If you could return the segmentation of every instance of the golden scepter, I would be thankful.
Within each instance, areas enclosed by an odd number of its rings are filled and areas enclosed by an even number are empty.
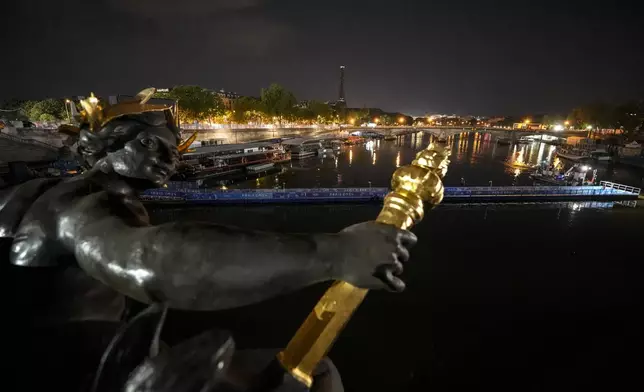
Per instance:
[[[282,366],[286,370],[296,379],[308,387],[312,386],[312,375],[319,363],[327,354],[336,338],[355,310],[363,300],[368,291],[354,286],[348,282],[335,281],[322,297],[286,347],[277,357]],[[449,152],[445,147],[431,143],[426,149],[419,152],[411,165],[398,168],[392,176],[392,191],[384,198],[384,205],[376,220],[381,223],[390,224],[401,229],[408,229],[424,217],[424,201],[432,206],[442,202],[444,188],[441,180],[447,171]]]

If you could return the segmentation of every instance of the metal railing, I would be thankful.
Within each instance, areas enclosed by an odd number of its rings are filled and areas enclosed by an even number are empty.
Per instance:
[[[616,183],[605,181],[601,181],[599,185],[605,188],[620,190],[626,192],[635,194],[640,195],[641,191],[641,188],[634,187]]]
[[[600,186],[511,186],[507,187],[445,187],[445,197],[461,198],[476,197],[505,197],[516,196],[520,197],[535,196],[594,196],[628,194],[632,193],[625,190]]]
[[[176,188],[152,189],[144,192],[143,196],[148,199],[173,199],[197,202],[212,201],[286,201],[290,202],[324,200],[330,201],[351,200],[359,201],[382,200],[388,192],[388,188],[327,188],[295,189],[233,189],[229,190],[188,188]],[[445,200],[468,202],[486,200],[507,201],[548,199],[553,200],[560,200],[584,198],[617,199],[636,198],[640,189],[617,184],[611,187],[601,186],[536,186],[486,187],[449,187],[445,189]]]
[[[603,182],[597,186],[526,186],[466,187],[445,187],[445,196],[452,198],[500,197],[519,196],[564,196],[568,195],[583,196],[630,195],[639,195],[641,189],[620,184],[608,182]],[[317,195],[331,194],[336,197],[346,197],[352,194],[361,195],[368,194],[384,196],[390,189],[379,187],[365,188],[322,188],[278,189],[235,189],[225,190],[200,188],[197,184],[185,184],[181,182],[175,182],[169,187],[161,190],[160,193],[167,193],[171,191],[187,193],[212,194],[224,194],[233,195],[243,193],[246,198],[252,193],[254,197],[265,197],[270,194],[282,195],[286,194]]]

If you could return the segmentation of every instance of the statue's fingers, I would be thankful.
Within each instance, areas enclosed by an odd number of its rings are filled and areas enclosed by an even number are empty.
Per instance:
[[[389,268],[394,276],[397,276],[403,273],[403,264],[396,258],[391,264],[391,265],[387,267]],[[396,257],[395,254],[394,257]]]
[[[400,278],[396,277],[393,270],[395,267],[391,265],[388,265],[383,267],[377,277],[382,280],[386,285],[389,290],[397,292],[403,292],[406,286],[404,282]]]
[[[417,238],[415,234],[409,231],[403,230],[399,232],[398,237],[399,242],[403,245],[403,246],[408,248],[414,246],[417,242]]]
[[[403,263],[408,261],[410,256],[409,250],[403,246],[399,245],[396,250],[396,255],[399,261],[403,262]]]

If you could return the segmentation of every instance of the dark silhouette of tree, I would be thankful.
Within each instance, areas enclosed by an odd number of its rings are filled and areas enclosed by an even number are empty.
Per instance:
[[[269,116],[276,117],[280,125],[281,126],[282,119],[295,113],[295,107],[297,101],[293,93],[287,90],[279,84],[273,83],[266,89],[261,89],[261,101],[264,108]]]

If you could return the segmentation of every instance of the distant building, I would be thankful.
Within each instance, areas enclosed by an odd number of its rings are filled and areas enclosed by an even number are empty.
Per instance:
[[[228,92],[223,89],[218,90],[220,91],[215,92],[221,99],[223,104],[226,109],[231,110],[233,109],[234,104],[241,96],[235,92]]]
[[[504,117],[491,117],[487,119],[486,122],[491,125],[499,123],[505,121],[506,118]]]
[[[521,123],[514,123],[513,125],[513,129],[536,130],[546,130],[547,126],[545,124],[539,123],[527,123],[523,122]]]

